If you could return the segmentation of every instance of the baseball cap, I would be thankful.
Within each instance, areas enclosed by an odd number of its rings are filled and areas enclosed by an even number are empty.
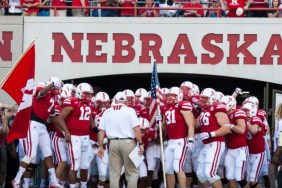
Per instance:
[[[126,96],[123,92],[119,92],[115,95],[115,99],[119,101],[123,101],[122,102],[126,101]]]

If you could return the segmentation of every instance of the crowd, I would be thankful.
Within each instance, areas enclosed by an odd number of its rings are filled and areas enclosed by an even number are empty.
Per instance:
[[[153,187],[162,187],[164,183],[161,173],[165,173],[167,188],[174,188],[176,185],[181,188],[192,187],[211,187],[220,188],[224,187],[265,188],[281,187],[282,169],[281,153],[282,145],[279,141],[282,137],[282,103],[276,108],[275,119],[274,135],[270,136],[270,129],[265,111],[259,109],[259,101],[254,95],[245,99],[241,105],[237,104],[236,97],[241,94],[241,89],[237,87],[232,95],[226,95],[211,88],[206,88],[200,91],[198,86],[188,81],[183,82],[179,87],[163,88],[158,90],[162,99],[160,103],[160,115],[156,115],[158,121],[152,121],[150,110],[152,100],[151,93],[142,88],[137,89],[135,93],[129,89],[118,92],[111,100],[107,93],[102,91],[95,93],[89,83],[82,83],[75,86],[71,84],[64,84],[58,77],[52,77],[46,82],[40,82],[35,85],[33,92],[32,112],[27,137],[7,144],[6,138],[17,112],[17,105],[11,106],[4,104],[0,104],[0,160],[0,185],[16,188],[40,187],[79,187],[83,188],[88,187],[98,188],[107,187],[115,188],[124,187],[138,188]],[[134,165],[134,160],[128,156],[136,147],[139,156],[144,155],[144,160],[138,165]],[[40,179],[35,178],[35,170],[41,165]],[[277,175],[277,182],[270,179],[273,174]],[[164,152],[161,151],[161,142],[164,147]],[[271,150],[271,137],[274,143]],[[162,167],[162,156],[164,163]]]
[[[139,0],[141,1],[133,0],[73,0],[69,1],[65,0],[0,0],[0,15],[15,16],[57,16],[64,17],[68,16],[81,17],[146,17],[273,17],[281,17],[281,10],[276,10],[272,8],[282,8],[280,0],[225,0],[227,1],[219,0],[162,0],[154,2],[154,0]],[[248,10],[248,8],[263,8],[267,10]],[[169,10],[169,8],[182,8],[178,10]],[[9,6],[9,8],[1,8],[1,5]],[[53,6],[50,8],[41,8],[45,6]],[[69,8],[66,6],[73,6],[73,8]],[[144,9],[138,9],[138,7],[142,7]],[[16,7],[18,6],[23,6],[23,8]],[[110,8],[114,6],[114,10]],[[119,10],[115,8],[120,7]],[[161,9],[154,9],[158,7]],[[270,11],[266,9],[271,8]]]

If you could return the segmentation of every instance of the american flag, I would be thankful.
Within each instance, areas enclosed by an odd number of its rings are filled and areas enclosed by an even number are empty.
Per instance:
[[[156,124],[156,118],[158,111],[158,98],[160,102],[160,105],[164,104],[163,102],[163,98],[160,89],[160,84],[158,78],[157,69],[157,65],[158,64],[154,63],[153,70],[151,78],[151,88],[150,86],[151,92],[151,102],[149,112],[149,120],[150,126],[151,128],[155,128]]]

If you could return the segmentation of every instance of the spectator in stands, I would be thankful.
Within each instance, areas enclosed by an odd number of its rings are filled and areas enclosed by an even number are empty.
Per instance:
[[[8,10],[8,14],[6,15],[13,16],[18,16],[22,15],[22,9],[20,8],[16,8],[14,7],[19,6],[21,5],[20,0],[9,0],[9,4],[10,8]]]
[[[116,17],[117,15],[117,11],[113,9],[101,9],[101,17]],[[116,7],[118,3],[117,0],[99,0],[101,8],[102,7]]]
[[[198,0],[191,0],[191,1],[184,4],[183,5],[182,7],[185,8],[190,8],[190,9],[189,10],[185,10],[183,16],[186,17],[204,17],[204,11],[202,10],[192,10],[191,8],[197,8],[202,8],[202,5],[201,4],[196,1]]]
[[[140,16],[143,17],[158,17],[159,15],[159,11],[155,9],[156,10],[152,9],[149,8],[153,8],[157,6],[156,5],[153,1],[154,0],[146,0],[146,5],[144,6],[148,9],[142,10],[140,12]]]
[[[41,8],[40,7],[38,16],[49,16],[50,14],[50,9],[48,8]],[[40,6],[50,6],[50,0],[41,0]]]
[[[269,7],[268,2],[268,0],[248,0],[247,3],[247,7],[250,8],[267,8]],[[267,12],[266,10],[251,10],[253,11],[249,11],[248,16],[249,17],[268,17]]]
[[[84,7],[88,6],[88,0],[73,0],[72,2],[72,6],[76,6],[81,7],[81,9],[77,8],[73,8],[72,11],[73,18],[74,17],[84,17],[89,15],[89,10]]]
[[[23,16],[37,16],[39,11],[39,8],[37,8],[40,4],[40,0],[21,0],[21,5],[25,7],[23,10],[22,15]]]
[[[120,16],[123,17],[133,17],[138,14],[137,13],[136,11],[138,10],[133,9],[121,9],[120,12]],[[120,7],[124,7],[125,8],[129,7],[130,8],[134,8],[136,6],[137,0],[120,0],[119,3]]]
[[[228,12],[226,16],[227,17],[244,17],[245,13],[244,15],[244,9],[247,9],[250,2],[247,2],[247,4],[244,8],[245,2],[245,0],[229,0],[223,1],[225,0],[220,0],[221,6],[223,11],[224,10],[228,10]],[[241,15],[236,14],[236,12],[238,8],[241,8],[242,12],[243,11]]]
[[[89,1],[89,6],[93,7],[93,9],[90,9],[89,13],[91,17],[99,17],[100,13],[99,15],[100,10],[95,8],[98,7],[100,3],[99,2],[98,0],[91,0],[93,1]]]
[[[56,9],[52,8],[50,10],[50,16],[66,17],[66,9],[64,8],[59,8],[59,6],[66,6],[66,0],[52,0],[51,4],[52,6],[56,6]]]
[[[281,11],[279,10],[269,10],[268,13],[268,17],[273,18],[275,18],[282,17]],[[279,0],[273,0],[271,6],[271,8],[280,8],[281,6],[281,1]]]
[[[226,16],[225,11],[221,10],[217,9],[219,10],[207,10],[205,16],[206,17],[224,17]],[[216,0],[212,0],[212,2],[209,8],[219,8],[221,7],[218,1]]]
[[[6,0],[0,0],[0,6],[1,6],[2,5],[8,5],[8,1]],[[5,15],[5,11],[4,7],[2,8],[0,7],[0,15],[1,16]]]

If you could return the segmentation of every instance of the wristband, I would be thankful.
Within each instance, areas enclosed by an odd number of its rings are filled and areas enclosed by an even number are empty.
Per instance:
[[[141,145],[145,145],[142,143],[138,143],[139,147]]]
[[[100,130],[99,131],[98,126],[97,128],[96,126],[92,128],[92,131],[97,134],[98,134]]]
[[[189,138],[188,141],[190,143],[194,143],[194,139],[193,138]]]
[[[208,132],[210,138],[213,137],[217,136],[216,135],[214,131],[212,132]]]
[[[230,129],[231,129],[235,126],[233,124],[230,124]]]

